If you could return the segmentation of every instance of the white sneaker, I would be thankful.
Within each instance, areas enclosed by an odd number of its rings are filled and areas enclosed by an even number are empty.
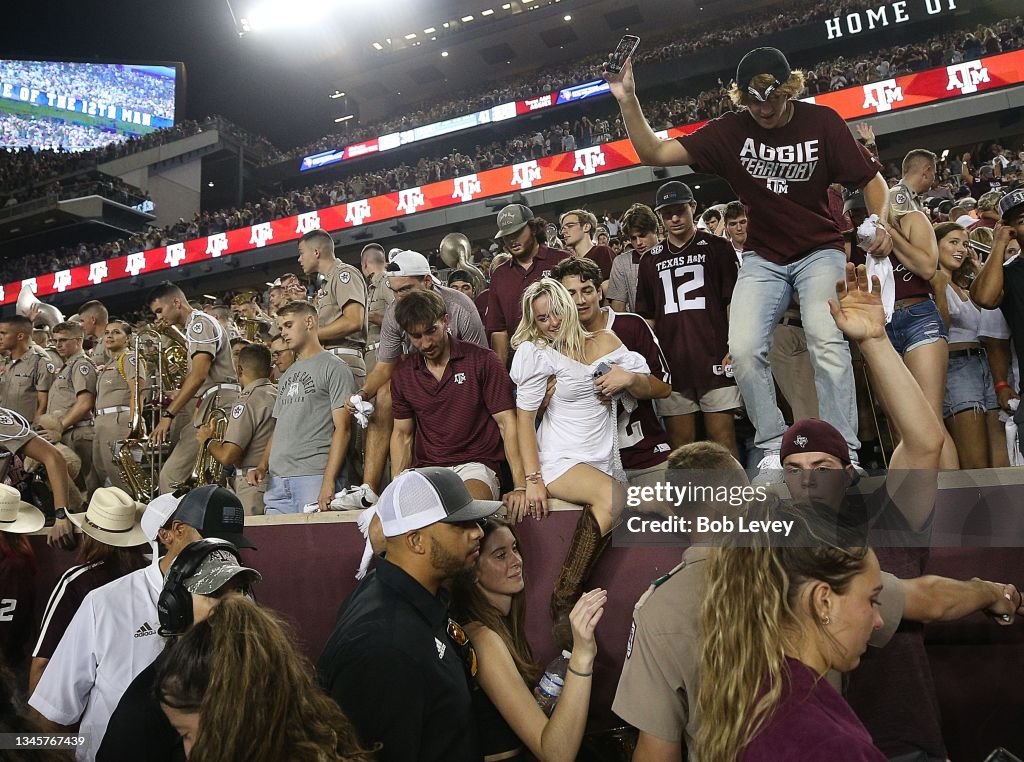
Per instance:
[[[853,482],[855,485],[861,478],[865,478],[869,476],[868,471],[862,467],[856,454],[850,453],[851,465],[854,467],[855,475]]]
[[[783,483],[783,468],[781,463],[779,450],[767,450],[758,465],[758,474],[751,481],[751,485],[762,485]]]
[[[336,494],[335,498],[331,502],[330,506],[332,510],[364,510],[375,504],[379,499],[377,494],[368,485],[364,484],[359,486],[350,487],[343,491]]]

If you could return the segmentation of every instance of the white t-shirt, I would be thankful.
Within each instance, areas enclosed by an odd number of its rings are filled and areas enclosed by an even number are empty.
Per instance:
[[[166,644],[157,632],[159,625],[157,603],[164,581],[156,561],[148,566],[124,576],[87,594],[56,649],[29,703],[46,718],[61,725],[72,725],[81,718],[80,733],[86,737],[86,744],[75,751],[77,760],[93,760],[106,730],[110,717],[131,681],[155,660]]]

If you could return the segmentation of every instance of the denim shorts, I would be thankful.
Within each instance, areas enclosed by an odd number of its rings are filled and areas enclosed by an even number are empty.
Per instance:
[[[943,417],[947,418],[965,410],[989,411],[999,408],[993,385],[993,381],[988,361],[986,356],[974,354],[970,356],[953,357],[949,359],[943,406]]]
[[[892,344],[900,355],[922,346],[944,339],[948,340],[948,331],[934,302],[930,299],[903,309],[895,310],[891,320],[886,327],[886,331]]]

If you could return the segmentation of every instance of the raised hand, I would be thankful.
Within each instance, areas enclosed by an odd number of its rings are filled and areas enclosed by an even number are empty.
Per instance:
[[[838,328],[850,339],[857,342],[885,337],[885,315],[881,300],[881,286],[877,276],[872,276],[872,291],[868,292],[868,282],[866,268],[863,264],[856,267],[851,263],[846,264],[845,279],[837,282],[836,287],[837,299],[828,299],[829,308]]]
[[[633,75],[631,58],[627,58],[620,72],[616,74],[610,71],[605,67],[602,71],[602,76],[605,81],[609,83],[611,92],[617,101],[623,101],[635,96],[635,84]]]

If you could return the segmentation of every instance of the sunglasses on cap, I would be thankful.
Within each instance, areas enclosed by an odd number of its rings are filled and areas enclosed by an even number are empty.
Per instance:
[[[475,650],[463,628],[454,619],[448,618],[447,633],[458,648],[469,678],[475,678],[478,670],[477,656]]]

